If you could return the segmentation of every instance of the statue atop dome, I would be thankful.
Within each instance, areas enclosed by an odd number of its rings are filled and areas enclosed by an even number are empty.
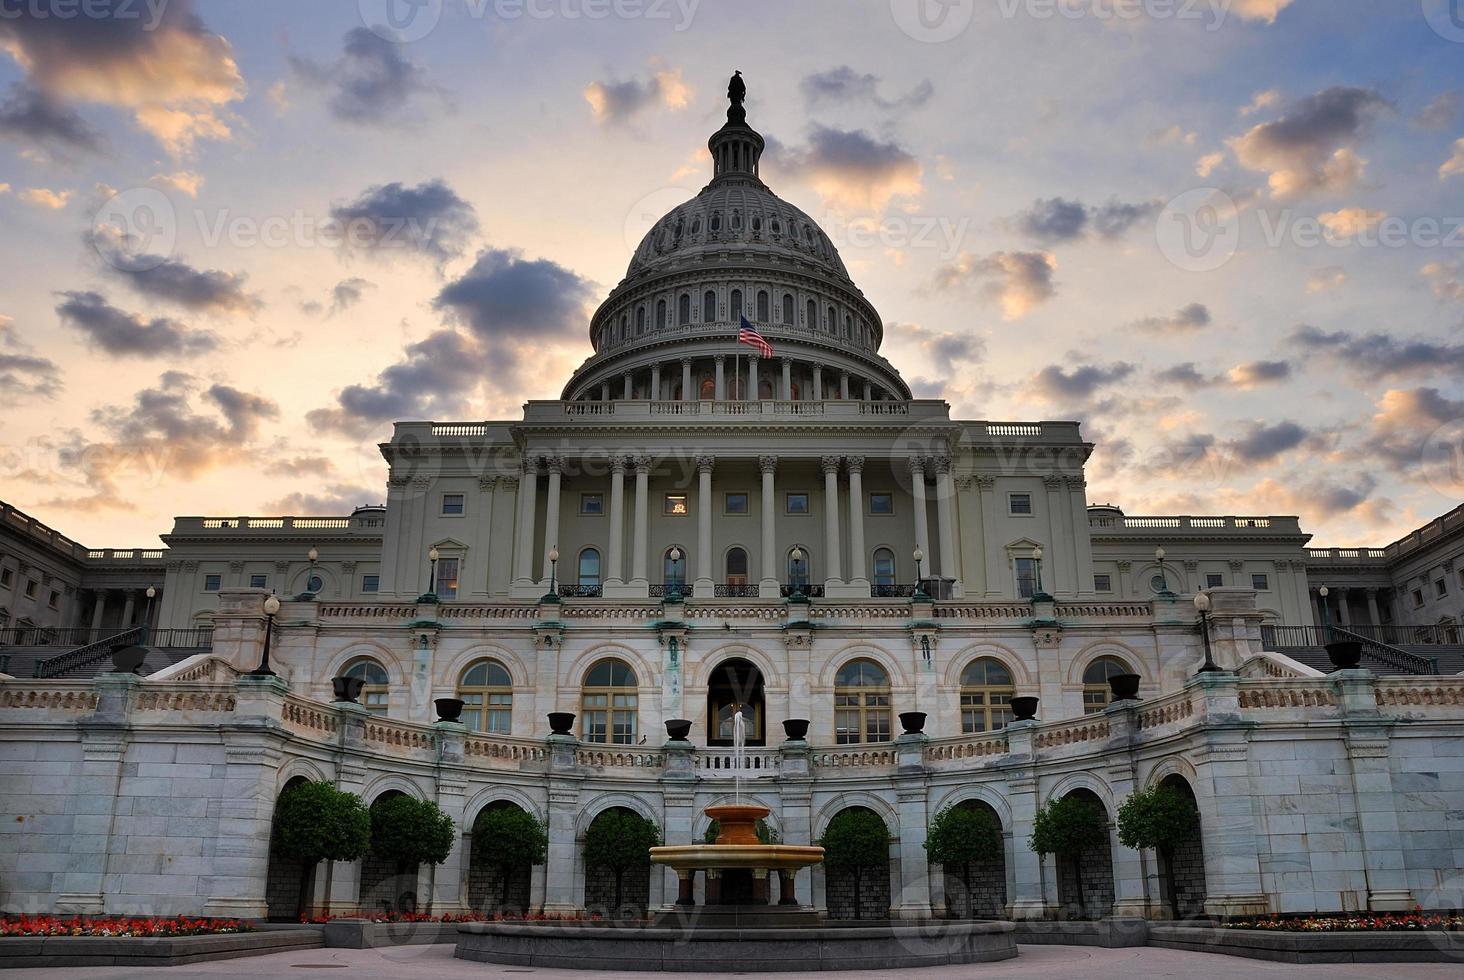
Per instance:
[[[746,86],[741,76],[740,70],[735,70],[733,75],[729,81],[727,93],[729,102],[727,117],[729,123],[738,124],[746,124],[746,112],[743,104],[746,96]]]

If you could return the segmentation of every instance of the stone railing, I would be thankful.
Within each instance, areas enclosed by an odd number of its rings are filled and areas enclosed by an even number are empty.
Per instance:
[[[742,768],[737,768],[735,752],[728,747],[698,748],[693,757],[694,767],[705,777],[754,778],[776,776],[779,771],[780,752],[776,749],[754,748],[746,750]]]
[[[1141,703],[1136,716],[1136,725],[1140,732],[1191,719],[1196,711],[1189,691],[1182,691],[1177,693],[1151,702]]]
[[[504,736],[489,736],[471,735],[464,740],[464,757],[469,765],[499,768],[520,768],[526,763],[540,764],[548,760],[548,749],[543,743],[525,739],[515,739]]]
[[[1445,680],[1438,682],[1420,681],[1415,678],[1380,678],[1375,683],[1375,701],[1380,708],[1424,709],[1429,708],[1453,708],[1464,707],[1464,680]],[[1391,713],[1409,715],[1419,714],[1418,710]]]
[[[1276,678],[1280,679],[1293,678],[1318,677],[1324,676],[1322,672],[1279,654],[1268,652],[1263,652],[1247,659],[1235,672],[1243,679]]]
[[[91,683],[78,681],[24,682],[7,681],[0,689],[0,708],[57,710],[62,711],[94,711],[100,699]]]
[[[1094,602],[1060,602],[1055,605],[1055,616],[1061,620],[1070,620],[1090,618],[1112,619],[1117,618],[1150,618],[1153,614],[1152,603],[1145,601],[1126,602],[1116,601]]]
[[[999,620],[1024,620],[1031,619],[1033,615],[1033,607],[1027,603],[988,603],[955,602],[936,605],[933,616],[940,619]],[[899,607],[903,616],[908,619],[908,607]]]
[[[1301,534],[1299,520],[1295,517],[1243,517],[1233,516],[1213,517],[1191,516],[1115,516],[1107,514],[1092,514],[1089,518],[1090,528],[1111,531],[1153,532],[1160,531],[1228,533],[1247,530],[1274,533]]]
[[[1038,749],[1049,749],[1104,740],[1108,738],[1110,731],[1109,721],[1105,717],[1095,715],[1076,722],[1050,723],[1038,728],[1033,734],[1033,748]]]
[[[153,673],[145,679],[149,683],[184,681],[228,681],[239,676],[241,672],[221,658],[212,654],[197,654]]]
[[[934,763],[987,758],[1007,754],[1008,744],[1005,736],[1000,733],[987,733],[980,735],[973,735],[940,739],[933,739],[924,746],[923,759],[927,764]]]
[[[133,710],[143,712],[159,711],[196,712],[233,712],[236,707],[236,698],[232,687],[200,682],[179,682],[165,685],[147,685],[140,688],[134,697]]]
[[[894,767],[898,761],[898,752],[890,743],[887,747],[874,747],[868,746],[831,749],[827,748],[814,748],[810,755],[811,765],[817,769],[880,768]]]
[[[295,733],[319,740],[336,740],[339,727],[339,711],[335,707],[292,695],[286,697],[282,712],[282,722],[287,729]]]
[[[663,754],[653,750],[646,750],[579,747],[574,755],[577,765],[599,768],[663,769],[665,764]]]
[[[1336,708],[1337,698],[1335,687],[1330,681],[1301,678],[1294,680],[1255,680],[1242,683],[1238,693],[1239,707],[1243,709],[1265,711],[1280,709],[1317,708]]]
[[[364,729],[365,742],[382,747],[389,751],[413,752],[435,748],[435,734],[430,728],[403,722],[393,721],[373,716],[365,722]]]

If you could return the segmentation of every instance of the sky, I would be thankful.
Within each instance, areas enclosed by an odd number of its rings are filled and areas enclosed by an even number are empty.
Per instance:
[[[386,497],[379,444],[397,419],[515,419],[527,399],[552,398],[591,349],[586,325],[649,225],[709,179],[706,138],[724,119],[726,77],[744,72],[749,120],[769,141],[762,174],[773,190],[820,221],[886,325],[883,351],[921,397],[946,399],[958,419],[1079,419],[1092,443],[1088,497],[1138,515],[1300,515],[1316,546],[1384,545],[1464,500],[1464,0],[316,0],[3,0],[0,28],[0,497],[90,547],[151,547],[178,515],[340,514]]]

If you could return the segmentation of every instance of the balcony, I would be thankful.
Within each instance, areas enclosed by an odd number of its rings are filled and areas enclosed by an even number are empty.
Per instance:
[[[313,536],[323,532],[356,533],[377,537],[384,533],[385,513],[383,509],[373,509],[347,517],[178,517],[168,537],[189,536],[220,536],[231,537],[236,535],[257,536],[263,538],[306,531]]]
[[[1221,535],[1252,534],[1257,536],[1302,535],[1299,518],[1292,516],[1243,517],[1237,516],[1210,517],[1190,516],[1136,517],[1093,514],[1089,516],[1090,528],[1108,533],[1130,533],[1136,536],[1163,538],[1166,532],[1176,535],[1211,534]]]

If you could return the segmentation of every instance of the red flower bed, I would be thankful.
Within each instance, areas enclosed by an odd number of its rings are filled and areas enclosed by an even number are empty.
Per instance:
[[[433,914],[405,912],[374,912],[369,913],[323,916],[300,916],[301,924],[321,924],[338,919],[363,919],[379,923],[395,923],[436,922],[445,923],[541,921],[579,921],[588,918],[580,914],[564,914],[535,912],[526,914],[506,914],[500,913],[486,914],[474,912]],[[595,915],[587,917],[591,920],[599,920],[600,916]]]
[[[232,919],[193,918],[184,916],[143,918],[111,917],[20,916],[0,919],[0,937],[103,937],[118,938],[173,937],[248,932],[253,930],[249,923]]]
[[[1444,913],[1425,913],[1419,910],[1409,913],[1353,913],[1330,916],[1273,916],[1265,918],[1234,920],[1225,922],[1226,928],[1292,932],[1414,931],[1435,930],[1464,930],[1464,916]]]

